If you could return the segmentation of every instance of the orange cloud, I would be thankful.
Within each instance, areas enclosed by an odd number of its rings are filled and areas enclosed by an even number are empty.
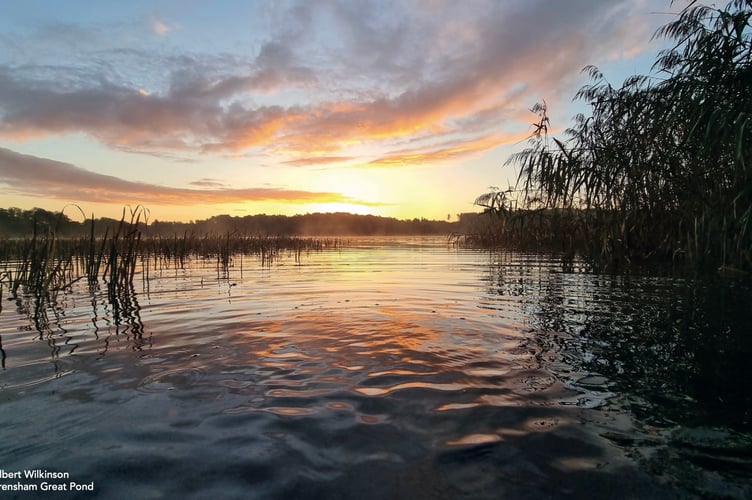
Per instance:
[[[386,154],[379,160],[385,165],[458,157],[484,150],[487,137],[502,124],[516,126],[524,135],[530,118],[524,110],[543,96],[553,105],[562,95],[571,96],[570,86],[581,78],[579,68],[615,53],[632,56],[644,39],[644,18],[635,14],[634,2],[591,0],[518,4],[488,1],[482,9],[469,9],[461,2],[440,2],[437,8],[429,1],[388,5],[336,3],[338,8],[317,16],[312,6],[280,7],[280,16],[290,23],[265,34],[256,58],[238,54],[168,54],[158,47],[147,50],[116,46],[98,57],[123,57],[128,64],[87,62],[86,58],[67,60],[55,65],[0,64],[0,137],[20,140],[51,135],[85,134],[112,148],[161,155],[172,153],[237,153],[251,149],[290,156],[289,165],[325,163],[300,156],[349,157],[352,145],[363,143],[385,149],[430,135],[464,135],[470,150],[447,148]],[[151,17],[152,28],[161,35],[176,27]],[[332,41],[332,45],[318,46],[320,38]],[[316,9],[333,9],[326,1]],[[327,37],[310,36],[326,29]]]
[[[447,86],[437,85],[403,93],[393,98],[385,96],[361,103],[345,102],[323,103],[309,111],[307,119],[300,118],[288,132],[280,136],[279,141],[300,144],[315,142],[319,148],[346,143],[350,141],[385,140],[408,137],[418,133],[446,133],[454,128],[447,122],[451,119],[469,116],[485,108],[496,98],[496,94],[487,94],[483,92],[485,84],[464,82]]]
[[[354,160],[354,157],[346,156],[314,156],[312,157],[307,157],[290,160],[283,162],[286,164],[294,166],[307,166],[323,164],[341,163],[342,162]]]
[[[429,165],[434,163],[458,159],[464,157],[476,155],[501,145],[519,141],[529,137],[529,133],[521,134],[491,134],[477,139],[450,141],[434,147],[402,150],[394,152],[376,159],[366,164],[370,166],[391,167],[396,166]]]
[[[151,24],[154,32],[159,35],[164,35],[173,30],[175,28],[168,25],[160,20],[156,19],[152,19]]]
[[[8,191],[25,195],[70,200],[127,204],[169,204],[174,205],[213,204],[252,201],[281,201],[291,203],[349,203],[377,206],[377,202],[366,202],[338,193],[269,188],[195,189],[175,188],[124,180],[113,176],[94,173],[67,163],[18,153],[5,148],[0,148],[0,184],[5,184]],[[205,178],[198,183],[210,185]]]

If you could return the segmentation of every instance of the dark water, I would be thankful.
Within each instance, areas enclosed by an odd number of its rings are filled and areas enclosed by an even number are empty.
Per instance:
[[[700,280],[652,275],[596,275],[579,262],[563,262],[557,256],[457,250],[439,239],[362,240],[341,251],[316,253],[263,266],[252,257],[235,256],[229,270],[217,269],[215,261],[199,261],[183,269],[150,263],[128,290],[90,290],[81,282],[50,304],[4,295],[0,326],[5,367],[0,373],[0,469],[10,472],[38,469],[69,473],[70,479],[46,479],[50,483],[94,483],[94,492],[35,492],[40,497],[127,498],[752,498],[752,419],[749,384],[752,378],[749,287],[734,277]],[[45,479],[0,479],[0,484],[41,484]],[[28,498],[35,493],[0,492],[10,498]]]

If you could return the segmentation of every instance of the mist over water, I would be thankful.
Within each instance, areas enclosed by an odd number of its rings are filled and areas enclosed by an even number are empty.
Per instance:
[[[747,497],[751,495],[750,380],[748,321],[749,287],[738,281],[705,282],[653,274],[601,275],[590,273],[583,263],[551,255],[488,252],[454,248],[441,238],[355,239],[347,248],[285,258],[264,266],[255,257],[235,255],[226,270],[209,261],[193,261],[183,268],[150,264],[135,275],[134,288],[115,295],[78,284],[51,303],[35,307],[35,298],[4,299],[0,327],[6,367],[0,374],[0,468],[6,470],[43,469],[68,472],[77,482],[95,482],[96,491],[78,493],[83,498],[593,498]]]

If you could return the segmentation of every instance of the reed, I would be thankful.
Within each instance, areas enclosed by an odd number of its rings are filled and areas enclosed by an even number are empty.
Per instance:
[[[149,211],[140,205],[134,208],[124,207],[121,219],[112,227],[105,228],[103,235],[99,237],[93,215],[86,234],[76,238],[59,238],[55,226],[40,230],[35,222],[30,238],[0,240],[0,288],[7,287],[12,296],[22,295],[53,298],[55,293],[69,287],[78,280],[86,279],[90,287],[97,287],[101,283],[106,284],[111,302],[116,303],[132,289],[134,278],[139,269],[146,271],[152,261],[157,266],[182,268],[190,259],[215,259],[218,270],[227,271],[236,255],[257,255],[262,265],[269,266],[287,252],[298,263],[304,253],[341,248],[345,243],[339,239],[323,239],[276,236],[249,235],[233,232],[201,234],[186,233],[182,235],[145,237],[144,230],[148,225]]]
[[[723,8],[707,7],[692,1],[674,21],[659,29],[655,36],[674,40],[675,46],[659,54],[653,68],[664,78],[631,77],[620,87],[613,87],[596,67],[584,68],[592,81],[574,96],[589,105],[590,115],[577,115],[562,140],[548,135],[549,123],[545,101],[533,107],[538,119],[528,148],[507,160],[520,169],[515,189],[516,203],[530,214],[536,211],[561,211],[585,247],[578,250],[595,258],[617,264],[654,259],[688,263],[700,267],[752,270],[752,113],[752,0],[734,0]],[[477,202],[507,219],[506,229],[515,217],[499,208],[499,190],[481,196]]]

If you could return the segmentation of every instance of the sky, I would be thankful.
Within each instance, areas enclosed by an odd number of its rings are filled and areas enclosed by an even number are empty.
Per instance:
[[[119,218],[124,207],[146,206],[152,220],[191,221],[218,215],[293,214],[343,211],[400,218],[455,219],[458,213],[479,211],[472,201],[491,186],[506,187],[517,179],[514,165],[504,165],[511,154],[524,148],[536,117],[528,109],[545,98],[554,131],[566,129],[575,113],[587,110],[571,98],[588,80],[581,68],[593,64],[617,87],[628,75],[647,74],[664,41],[650,39],[657,28],[673,19],[683,3],[658,0],[384,0],[234,1],[164,0],[100,1],[0,0],[0,207],[43,208],[81,219],[73,203],[88,215]]]

